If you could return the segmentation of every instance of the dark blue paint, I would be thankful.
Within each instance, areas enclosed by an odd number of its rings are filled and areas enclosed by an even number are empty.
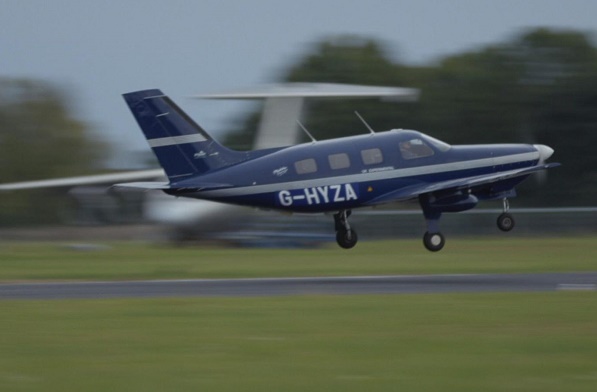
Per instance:
[[[170,180],[169,194],[265,208],[302,212],[321,212],[346,210],[381,202],[419,198],[427,216],[439,216],[440,212],[459,211],[474,207],[479,199],[484,200],[511,195],[514,187],[529,175],[467,186],[459,182],[457,186],[444,185],[428,192],[417,192],[421,187],[478,176],[487,176],[498,172],[535,167],[538,163],[536,159],[495,165],[491,159],[538,151],[533,146],[520,144],[465,146],[454,146],[446,150],[424,135],[415,131],[393,131],[342,138],[281,148],[249,152],[238,152],[230,150],[218,143],[158,89],[124,94],[124,97]],[[396,169],[411,169],[483,159],[488,160],[487,166],[442,172],[434,172],[398,178],[377,178],[376,176],[392,175]],[[434,155],[413,159],[402,159],[399,143],[421,138],[432,150]],[[372,165],[363,164],[361,151],[375,148],[382,150],[383,161]],[[331,169],[328,156],[340,153],[348,154],[350,162],[349,168]],[[295,162],[314,158],[318,171],[306,174],[296,173]],[[205,140],[178,143],[175,138],[201,136]],[[243,190],[245,194],[213,194],[225,190]],[[270,187],[257,194],[252,191],[264,186]],[[321,179],[331,179],[322,186]],[[164,146],[155,141],[166,141]],[[357,180],[350,176],[360,175]]]

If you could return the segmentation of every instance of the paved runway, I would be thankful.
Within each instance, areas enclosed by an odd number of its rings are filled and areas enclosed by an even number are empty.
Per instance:
[[[156,280],[148,281],[55,283],[0,284],[0,299],[65,299],[88,298],[138,298],[161,297],[202,296],[218,297],[225,296],[273,296],[277,295],[356,294],[444,293],[499,292],[522,292],[568,290],[597,290],[597,272],[583,273],[515,274],[428,275],[414,276],[370,276],[346,277],[282,278],[237,279]]]

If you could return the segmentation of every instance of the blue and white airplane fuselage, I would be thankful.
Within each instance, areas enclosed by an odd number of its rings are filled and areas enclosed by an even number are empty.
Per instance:
[[[285,148],[266,156],[200,176],[200,182],[236,184],[230,187],[212,190],[207,189],[185,194],[185,196],[259,207],[299,212],[327,212],[383,203],[383,196],[394,190],[466,177],[471,177],[536,166],[540,159],[540,151],[531,145],[455,146],[443,151],[429,143],[434,155],[425,158],[406,160],[401,157],[397,147],[401,141],[414,139],[429,140],[426,135],[413,131],[396,130],[372,135],[356,136],[299,145]],[[384,161],[371,165],[364,165],[359,154],[361,150],[379,148]],[[326,159],[329,155],[346,153],[351,166],[341,169],[330,169]],[[293,163],[313,158],[318,170],[305,174],[297,174]],[[172,185],[191,189],[196,177]],[[481,197],[486,200],[490,195],[485,193]],[[517,177],[516,182],[522,181],[525,177]],[[404,200],[412,197],[397,198]]]
[[[504,211],[497,224],[503,230],[510,230],[515,222],[507,212],[507,198],[515,195],[513,188],[532,173],[557,165],[544,163],[554,152],[548,146],[521,144],[451,146],[417,131],[396,130],[315,142],[280,148],[247,152],[232,151],[220,145],[159,90],[147,90],[123,95],[169,179],[169,183],[133,183],[120,185],[162,190],[171,195],[209,200],[268,209],[309,213],[334,212],[338,244],[348,249],[356,244],[356,232],[349,226],[348,217],[352,209],[399,201],[418,200],[428,223],[428,231],[424,237],[424,245],[431,251],[441,250],[445,241],[439,230],[438,222],[442,212],[460,212],[475,207],[479,200],[504,199]]]

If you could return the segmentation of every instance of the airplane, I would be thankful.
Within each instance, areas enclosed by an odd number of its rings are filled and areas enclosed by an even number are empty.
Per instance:
[[[168,182],[135,182],[118,184],[114,186],[163,191],[170,195],[289,212],[333,214],[337,244],[344,249],[354,248],[358,240],[357,233],[348,221],[353,209],[403,201],[418,200],[428,226],[422,240],[426,249],[435,253],[445,246],[445,238],[438,227],[442,213],[466,211],[473,208],[482,200],[503,200],[503,211],[496,222],[501,231],[511,231],[515,223],[509,209],[508,199],[516,195],[515,187],[530,175],[560,165],[545,162],[555,151],[546,145],[514,144],[469,145],[453,146],[417,131],[397,129],[377,133],[363,120],[369,134],[317,141],[290,146],[269,148],[243,152],[228,149],[214,139],[159,89],[152,89],[127,93],[122,95],[168,178]]]

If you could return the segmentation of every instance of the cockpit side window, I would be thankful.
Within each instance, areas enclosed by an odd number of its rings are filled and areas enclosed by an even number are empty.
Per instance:
[[[403,159],[407,160],[421,158],[430,156],[434,155],[433,149],[426,144],[422,139],[418,138],[414,138],[407,141],[400,142],[399,145],[401,155]]]

